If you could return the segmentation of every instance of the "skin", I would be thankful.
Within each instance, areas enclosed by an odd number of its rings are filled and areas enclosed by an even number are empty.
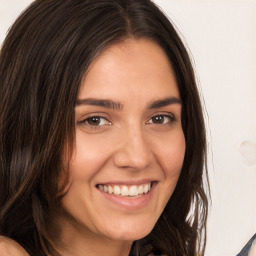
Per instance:
[[[3,236],[0,236],[0,256],[29,256],[28,254],[18,243],[13,240]]]
[[[164,51],[156,44],[149,40],[142,40],[128,39],[123,42],[112,46],[102,53],[93,63],[83,81],[78,96],[78,104],[75,109],[76,121],[76,136],[73,154],[69,163],[69,181],[66,189],[66,193],[62,200],[62,204],[66,214],[57,218],[62,230],[60,252],[62,256],[98,255],[113,256],[128,255],[133,241],[144,237],[151,232],[173,192],[180,174],[185,154],[185,141],[181,123],[181,110],[182,106],[179,102],[180,96],[175,77],[170,63]],[[144,205],[133,208],[127,207],[108,199],[103,192],[98,189],[98,184],[124,184],[143,183],[143,181],[154,181],[154,187],[151,191],[150,198]],[[104,106],[92,105],[87,99],[110,100],[115,102],[118,108],[111,108]],[[163,106],[152,104],[167,98],[175,98],[174,102],[170,102]],[[93,122],[92,117],[99,117],[97,122]],[[137,200],[135,197],[127,200]]]

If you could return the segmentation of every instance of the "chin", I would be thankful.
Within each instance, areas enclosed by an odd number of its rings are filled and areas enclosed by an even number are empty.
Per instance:
[[[119,229],[115,228],[110,228],[104,232],[106,234],[103,234],[113,240],[126,241],[133,241],[141,239],[145,237],[151,232],[154,227],[154,226],[152,223],[150,226],[150,224],[146,226],[144,225],[125,225],[119,226]]]

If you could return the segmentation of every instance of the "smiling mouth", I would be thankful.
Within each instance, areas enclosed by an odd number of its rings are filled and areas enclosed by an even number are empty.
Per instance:
[[[141,196],[147,194],[150,190],[152,186],[152,183],[150,182],[147,183],[138,185],[105,185],[101,184],[97,185],[97,188],[100,190],[106,192],[104,193],[113,194],[122,197],[136,197]]]

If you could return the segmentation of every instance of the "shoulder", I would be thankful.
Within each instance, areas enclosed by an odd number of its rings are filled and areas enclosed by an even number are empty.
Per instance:
[[[0,236],[0,256],[29,256],[29,255],[22,246],[21,246],[15,241],[9,238],[2,236]]]

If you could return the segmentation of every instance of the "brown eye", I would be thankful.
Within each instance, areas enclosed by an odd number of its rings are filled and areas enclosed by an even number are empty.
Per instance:
[[[153,117],[146,123],[151,124],[169,124],[173,122],[174,120],[175,122],[175,118],[173,116],[169,115],[157,115]]]
[[[160,124],[164,123],[165,119],[165,117],[163,116],[156,116],[152,118],[152,123]]]
[[[93,117],[91,117],[87,119],[86,118],[86,122],[90,125],[94,125],[96,126],[100,125],[101,121],[101,118],[97,116]]]
[[[100,126],[110,124],[112,123],[110,122],[105,118],[100,116],[93,116],[91,117],[90,117],[81,122],[82,123],[84,123],[91,126]]]

